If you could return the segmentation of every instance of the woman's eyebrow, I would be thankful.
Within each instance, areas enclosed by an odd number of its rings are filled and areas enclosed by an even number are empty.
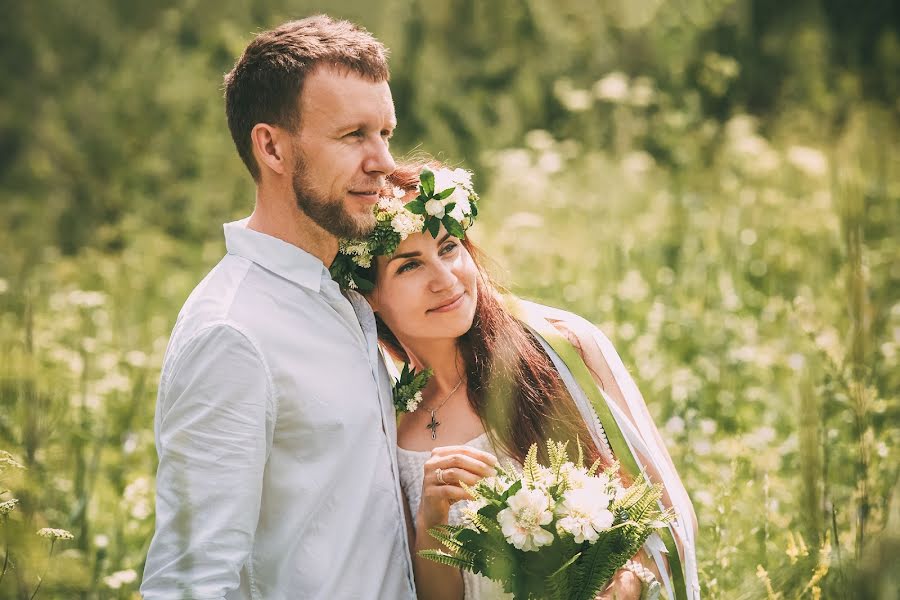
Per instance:
[[[398,259],[409,258],[422,255],[420,251],[413,251],[411,252],[397,254],[393,255],[389,261],[389,263],[393,261]],[[438,241],[438,245],[442,244],[445,241],[450,237],[451,233],[447,233]]]

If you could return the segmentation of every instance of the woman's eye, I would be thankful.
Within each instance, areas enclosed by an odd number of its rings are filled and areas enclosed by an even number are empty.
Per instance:
[[[410,271],[414,269],[418,264],[415,262],[407,262],[400,266],[397,270],[398,274]]]
[[[451,252],[457,248],[457,244],[454,242],[450,242],[446,244],[441,248],[441,254],[447,254]]]

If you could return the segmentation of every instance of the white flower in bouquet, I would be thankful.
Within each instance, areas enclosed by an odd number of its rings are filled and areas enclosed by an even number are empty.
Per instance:
[[[581,467],[577,467],[573,462],[567,462],[560,468],[560,475],[567,481],[568,489],[581,489],[589,481],[597,478],[589,476],[587,469]]]
[[[523,488],[510,497],[507,501],[508,508],[501,510],[497,516],[498,521],[507,540],[518,549],[525,551],[532,551],[552,543],[554,535],[541,526],[550,524],[553,518],[548,496],[541,490]]]
[[[550,488],[560,483],[560,477],[561,473],[556,470],[546,467],[542,465],[538,465],[535,470],[533,483],[531,484],[535,489],[539,489],[550,495]]]
[[[487,500],[483,498],[477,498],[474,500],[466,500],[461,503],[461,522],[463,527],[467,527],[477,531],[479,530],[476,524],[478,510],[479,511],[487,505]]]
[[[493,491],[498,494],[502,494],[515,482],[506,477],[494,475],[482,479],[479,484],[484,487]]]
[[[609,509],[612,497],[606,493],[606,485],[596,478],[591,478],[595,481],[587,481],[583,487],[568,490],[564,493],[562,502],[557,512],[561,517],[557,523],[558,530],[574,535],[575,543],[581,543],[585,541],[594,542],[598,539],[601,532],[607,529],[613,524],[614,516]]]

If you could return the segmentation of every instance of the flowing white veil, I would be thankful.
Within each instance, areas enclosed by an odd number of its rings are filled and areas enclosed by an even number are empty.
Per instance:
[[[664,484],[677,518],[670,527],[674,538],[678,543],[688,597],[692,600],[700,598],[695,549],[694,514],[692,504],[673,466],[638,388],[609,339],[595,326],[577,315],[519,299],[519,309],[528,312],[528,321],[540,320],[552,327],[554,322],[572,324],[582,331],[591,331],[591,337],[611,370],[616,384],[623,394],[624,406],[616,401],[598,385],[596,386],[610,410],[638,465],[651,482]],[[589,399],[560,356],[541,335],[536,335],[554,363],[586,423],[595,443],[602,453],[611,453],[607,435]],[[667,576],[661,556],[668,551],[658,535],[654,534],[644,547],[657,563],[658,569],[663,576],[663,585],[669,598],[676,598],[673,582]]]

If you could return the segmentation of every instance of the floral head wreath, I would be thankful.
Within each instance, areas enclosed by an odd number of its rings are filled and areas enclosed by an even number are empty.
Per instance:
[[[382,196],[373,208],[376,219],[375,227],[370,235],[363,239],[345,239],[340,241],[338,253],[330,269],[333,278],[342,288],[357,289],[367,292],[373,288],[373,283],[365,278],[364,271],[370,268],[375,256],[391,256],[402,241],[411,234],[427,231],[436,239],[442,225],[450,235],[463,239],[477,216],[478,197],[471,183],[472,173],[463,169],[438,168],[433,170],[426,166],[419,171],[418,197],[405,204],[401,201],[409,191],[395,186],[388,196]]]

